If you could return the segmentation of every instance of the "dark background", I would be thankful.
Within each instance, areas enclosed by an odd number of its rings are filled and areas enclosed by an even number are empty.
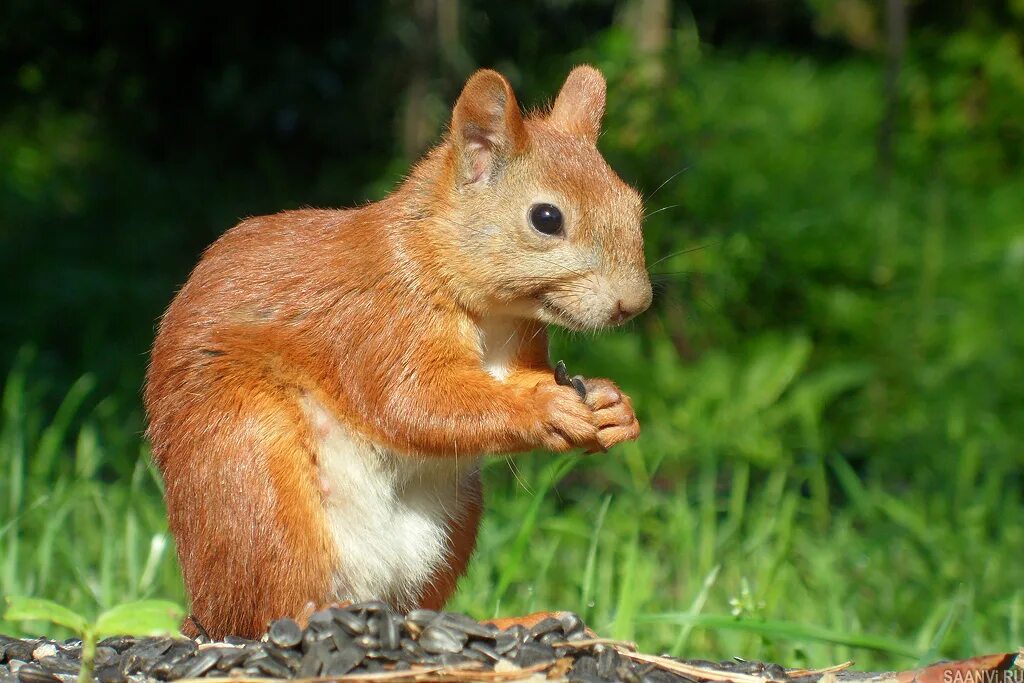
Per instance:
[[[42,362],[67,378],[89,369],[123,389],[137,383],[155,320],[204,247],[240,218],[300,206],[342,206],[380,197],[439,133],[464,78],[477,66],[491,66],[506,72],[528,105],[544,103],[574,63],[593,54],[602,36],[615,29],[640,36],[684,23],[698,35],[703,54],[778,53],[827,64],[847,59],[868,60],[885,70],[884,15],[874,3],[741,1],[668,3],[663,29],[627,27],[630,3],[568,0],[533,3],[444,2],[316,3],[297,9],[216,6],[205,3],[157,4],[110,3],[101,9],[87,4],[11,0],[0,11],[0,99],[4,163],[0,183],[0,266],[4,273],[0,367],[9,365],[16,349],[28,342],[42,350]],[[945,48],[953,31],[974,30],[979,39],[1020,18],[1005,3],[913,2],[905,10],[914,29],[911,52],[938,97],[947,97]],[[628,179],[649,191],[695,156],[694,130],[682,129],[658,137],[655,159],[624,148],[610,149]],[[1010,162],[1020,163],[1020,121],[991,121]],[[672,64],[665,85],[684,86],[698,64]],[[695,245],[706,231],[685,220],[685,209],[671,218]],[[975,90],[993,89],[968,58],[958,78],[976,77]],[[905,127],[905,110],[885,125]],[[962,84],[960,97],[972,97],[970,84]],[[654,50],[672,52],[671,38]],[[655,239],[651,257],[663,256]]]

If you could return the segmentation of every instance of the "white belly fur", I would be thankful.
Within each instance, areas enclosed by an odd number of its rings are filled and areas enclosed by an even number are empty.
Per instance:
[[[340,562],[335,571],[335,600],[356,600],[381,599],[403,609],[412,609],[439,567],[449,560],[448,524],[463,512],[471,494],[465,485],[478,474],[478,457],[423,458],[393,453],[355,436],[319,402],[307,395],[305,407],[319,440],[319,466],[327,519]]]

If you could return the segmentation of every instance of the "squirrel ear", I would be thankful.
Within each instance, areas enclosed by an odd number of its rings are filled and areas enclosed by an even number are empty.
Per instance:
[[[511,85],[504,76],[493,70],[482,69],[475,72],[466,83],[455,105],[451,125],[451,134],[464,182],[473,183],[491,178],[504,160],[523,151],[527,144],[527,135],[524,121]]]
[[[549,121],[558,128],[568,133],[579,136],[595,143],[599,135],[606,101],[606,82],[600,71],[588,65],[582,65],[573,69],[567,78],[556,99],[549,116]]]

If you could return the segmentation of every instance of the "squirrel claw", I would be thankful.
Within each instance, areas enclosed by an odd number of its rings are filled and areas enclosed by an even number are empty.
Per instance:
[[[568,386],[571,382],[566,366],[563,360],[559,360],[556,364],[554,371],[555,383],[564,386]]]
[[[571,377],[569,375],[564,361],[560,360],[556,363],[554,371],[555,380],[556,384],[573,387],[579,396],[581,400],[585,400],[587,393],[583,378],[579,375]]]
[[[576,391],[579,395],[581,400],[586,400],[587,391],[582,376],[577,375],[577,376],[572,377],[570,381],[571,385]]]

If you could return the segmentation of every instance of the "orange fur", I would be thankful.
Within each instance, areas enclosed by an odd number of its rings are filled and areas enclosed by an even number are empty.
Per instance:
[[[258,634],[273,617],[301,614],[308,603],[321,605],[351,597],[333,583],[336,569],[353,558],[339,557],[327,521],[321,469],[321,434],[303,410],[304,398],[313,398],[357,438],[403,456],[447,458],[530,450],[603,449],[639,434],[628,399],[608,389],[581,403],[572,389],[554,384],[547,357],[546,323],[597,329],[647,308],[651,291],[643,265],[640,198],[613,173],[593,146],[604,103],[604,81],[596,71],[583,66],[570,76],[552,114],[522,117],[508,81],[493,71],[480,71],[471,78],[455,106],[451,133],[389,198],[357,209],[291,211],[244,221],[212,244],[164,315],[153,348],[145,395],[154,458],[165,479],[168,512],[195,618],[214,636]],[[480,512],[479,480],[451,504],[447,560],[421,592],[420,603],[439,607],[449,598],[473,551]],[[484,370],[481,332],[496,317],[512,319],[517,346],[502,377]],[[526,223],[527,206],[538,199],[560,203],[569,227],[561,241],[535,233]]]

